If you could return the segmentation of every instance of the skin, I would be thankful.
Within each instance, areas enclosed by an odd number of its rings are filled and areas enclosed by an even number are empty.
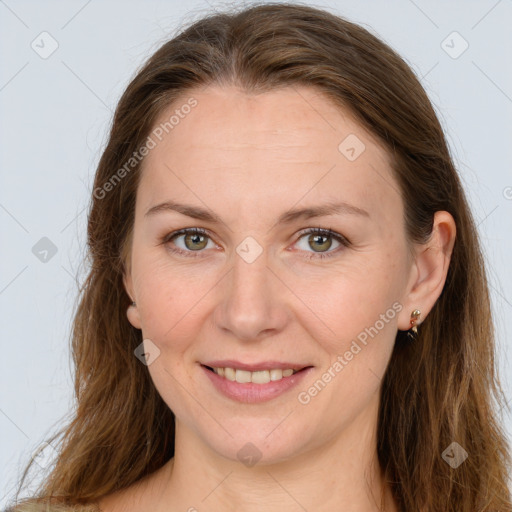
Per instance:
[[[366,512],[379,510],[380,492],[384,491],[386,511],[397,511],[377,462],[376,431],[381,380],[390,359],[397,330],[409,330],[411,311],[420,309],[424,321],[443,289],[455,237],[455,223],[448,212],[436,212],[432,236],[427,244],[408,247],[405,236],[403,206],[385,149],[349,115],[312,88],[287,88],[257,95],[246,94],[234,87],[214,86],[188,92],[161,116],[164,121],[192,95],[199,103],[146,157],[137,196],[131,259],[124,281],[127,293],[138,305],[127,310],[128,320],[158,347],[161,354],[147,367],[155,386],[176,417],[176,456],[153,475],[100,501],[103,511],[262,511],[329,511]],[[251,363],[275,359],[315,366],[303,383],[275,399],[257,404],[242,404],[217,393],[199,363],[218,358],[229,358]],[[350,346],[360,333],[377,322],[397,302],[402,308],[307,405],[299,402],[296,396],[316,382]],[[275,225],[279,215],[290,208],[317,205],[339,199],[368,211],[369,215],[337,214]],[[222,224],[193,219],[172,210],[144,217],[149,208],[169,199],[209,209],[222,218]],[[330,238],[316,242],[300,232],[315,227],[329,228],[351,240],[347,248]],[[197,227],[209,230],[204,244],[181,236],[166,245],[160,240],[177,229]],[[348,134],[356,134],[366,149],[352,162],[337,149]],[[254,238],[264,251],[249,264],[235,250],[248,235]],[[249,468],[238,460],[237,452],[250,441],[262,455],[257,464]],[[170,246],[194,253],[197,257],[170,253]],[[329,258],[305,259],[323,252],[334,254]]]

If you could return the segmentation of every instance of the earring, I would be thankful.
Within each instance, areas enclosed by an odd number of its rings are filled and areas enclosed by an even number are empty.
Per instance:
[[[131,307],[136,307],[136,303],[134,300],[131,305],[133,306]]]
[[[407,332],[409,337],[414,340],[416,338],[418,334],[417,327],[417,323],[421,314],[420,310],[416,309],[412,311],[411,316],[410,322],[411,326],[411,329]],[[411,330],[412,332],[414,334],[411,334]]]

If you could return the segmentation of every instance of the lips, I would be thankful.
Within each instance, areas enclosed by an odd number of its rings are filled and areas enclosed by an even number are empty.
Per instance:
[[[204,373],[217,391],[229,398],[236,401],[246,403],[255,403],[268,401],[273,399],[297,386],[315,367],[291,362],[275,361],[267,361],[255,364],[250,364],[232,360],[216,360],[200,365]]]
[[[200,366],[208,380],[221,395],[235,401],[248,404],[255,403],[266,402],[286,393],[299,385],[309,373],[314,370],[312,366],[303,369],[287,377],[283,377],[279,380],[263,383],[231,381],[219,375],[204,365]]]

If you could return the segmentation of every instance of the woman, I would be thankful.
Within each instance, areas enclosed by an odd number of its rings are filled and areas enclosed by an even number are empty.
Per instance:
[[[506,472],[511,456],[494,405],[502,400],[494,365],[493,330],[485,270],[475,225],[439,123],[426,94],[412,71],[392,49],[361,27],[321,10],[292,4],[268,4],[202,18],[159,49],[133,79],[118,104],[110,137],[96,173],[88,226],[91,269],[83,288],[73,332],[77,404],[76,418],[63,431],[57,463],[35,498],[16,505],[17,510],[93,510],[107,512],[234,510],[262,510],[474,512],[512,510]]]

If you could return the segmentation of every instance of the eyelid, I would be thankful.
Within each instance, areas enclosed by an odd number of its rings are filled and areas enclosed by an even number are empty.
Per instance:
[[[312,228],[308,228],[301,231],[297,234],[299,239],[306,234],[320,234],[330,236],[338,241],[343,244],[347,246],[351,244],[350,240],[343,235],[329,228],[314,227]]]

